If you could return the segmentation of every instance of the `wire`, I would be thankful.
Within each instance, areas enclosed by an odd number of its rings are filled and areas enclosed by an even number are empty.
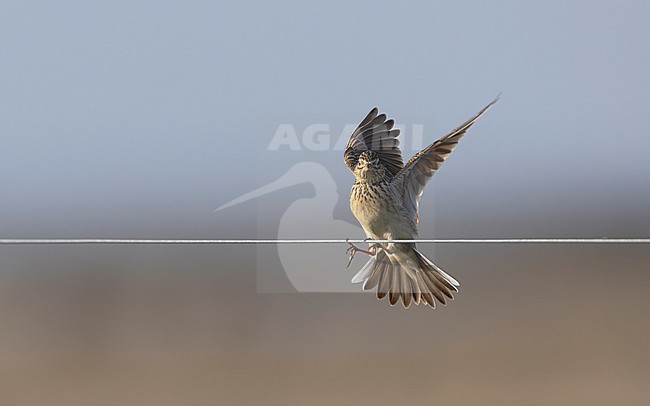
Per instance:
[[[171,245],[175,244],[184,245],[242,245],[317,244],[364,243],[401,243],[478,244],[650,244],[650,238],[518,238],[511,239],[425,239],[403,240],[377,240],[345,239],[0,239],[0,245],[82,245],[86,244],[105,245]]]

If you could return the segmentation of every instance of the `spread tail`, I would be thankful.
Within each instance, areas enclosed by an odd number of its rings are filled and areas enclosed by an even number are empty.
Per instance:
[[[377,287],[377,298],[382,299],[387,296],[391,305],[395,305],[401,299],[403,305],[406,309],[413,303],[417,305],[421,302],[435,309],[436,303],[434,298],[445,306],[447,299],[453,299],[452,292],[458,292],[459,283],[452,277],[446,273],[413,247],[408,251],[395,251],[391,255],[380,249],[375,256],[371,257],[358,273],[352,278],[352,283],[364,282],[363,289],[368,291]]]

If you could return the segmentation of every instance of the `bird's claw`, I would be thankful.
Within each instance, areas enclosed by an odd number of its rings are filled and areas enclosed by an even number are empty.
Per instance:
[[[356,253],[359,249],[353,244],[349,242],[349,238],[346,238],[346,243],[350,244],[346,251],[349,257],[349,261],[346,267],[346,270],[350,266],[354,258]]]
[[[349,238],[346,238],[346,243],[350,245],[349,246],[346,251],[349,257],[349,261],[346,267],[348,269],[355,256],[357,252],[362,252],[367,254],[373,257],[376,253],[376,247],[373,245],[369,250],[365,250],[357,247],[353,244],[349,242]],[[364,242],[370,240],[371,240],[371,238],[367,238],[363,240]]]

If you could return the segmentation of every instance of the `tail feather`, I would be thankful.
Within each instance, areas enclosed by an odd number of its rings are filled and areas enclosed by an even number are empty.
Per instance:
[[[383,299],[389,292],[391,284],[392,270],[394,268],[386,256],[386,259],[380,263],[384,264],[379,275],[379,281],[377,289],[377,299]]]
[[[436,267],[436,273],[434,273],[435,279],[440,283],[447,289],[450,291],[458,292],[458,288],[452,284],[440,274],[437,273],[437,272],[439,268]]]
[[[398,302],[401,295],[400,279],[400,270],[394,263],[390,270],[391,274],[391,280],[389,292],[389,304],[394,305]],[[393,262],[391,259],[391,263]]]
[[[376,258],[372,255],[369,260],[353,278],[351,282],[354,283],[359,283],[368,280],[375,271],[376,269]]]
[[[381,275],[382,275],[387,265],[387,261],[378,261],[375,267],[373,267],[373,271],[371,275],[365,281],[363,287],[364,290],[369,290],[373,289],[379,285]]]
[[[455,279],[446,273],[413,247],[411,254],[399,253],[388,254],[380,249],[352,279],[353,284],[363,282],[363,290],[369,290],[377,288],[377,298],[382,299],[387,296],[390,304],[395,305],[401,300],[404,307],[408,308],[413,303],[417,305],[421,302],[435,309],[436,300],[445,306],[448,299],[453,299],[453,292],[457,292],[460,285]]]
[[[451,299],[453,299],[451,292],[435,275],[430,272],[424,272],[424,279],[430,281],[431,287],[432,289],[436,289],[439,293],[444,295]],[[445,301],[443,296],[442,300],[438,299],[445,305]]]
[[[419,256],[436,271],[435,275],[440,278],[440,280],[447,284],[451,284],[450,289],[458,291],[456,288],[460,286],[460,283],[448,274],[441,269],[426,257],[418,251],[414,249]]]
[[[414,288],[411,279],[406,272],[401,272],[397,271],[400,277],[400,290],[403,306],[408,309],[413,299],[414,292]]]
[[[422,291],[421,298],[424,304],[432,307],[432,309],[435,309],[436,303],[432,294],[428,288],[422,276],[422,272],[418,272],[416,275],[417,279],[417,283]]]
[[[417,272],[416,275],[416,279],[408,278],[411,285],[413,300],[413,302],[418,306],[420,302],[422,297],[422,292],[417,280]]]
[[[422,277],[425,282],[425,285],[431,293],[441,304],[445,305],[446,301],[445,297],[438,287],[435,282],[436,278],[429,275],[425,272],[422,272]]]

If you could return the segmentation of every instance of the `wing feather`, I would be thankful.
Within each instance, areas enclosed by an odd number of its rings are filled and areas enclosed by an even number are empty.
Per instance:
[[[394,120],[388,119],[385,114],[379,114],[377,107],[373,108],[352,133],[346,147],[344,158],[346,164],[352,172],[357,164],[359,156],[363,151],[370,150],[377,153],[381,162],[388,171],[391,177],[395,176],[404,166],[401,152],[399,148],[399,141],[397,138],[400,133],[400,129],[394,129]]]
[[[434,142],[411,158],[391,182],[393,187],[397,188],[398,193],[402,196],[406,208],[410,215],[412,220],[417,224],[418,218],[418,213],[419,201],[425,187],[429,180],[455,148],[460,140],[479,117],[485,113],[489,108],[499,100],[499,96],[471,118],[448,134]]]

